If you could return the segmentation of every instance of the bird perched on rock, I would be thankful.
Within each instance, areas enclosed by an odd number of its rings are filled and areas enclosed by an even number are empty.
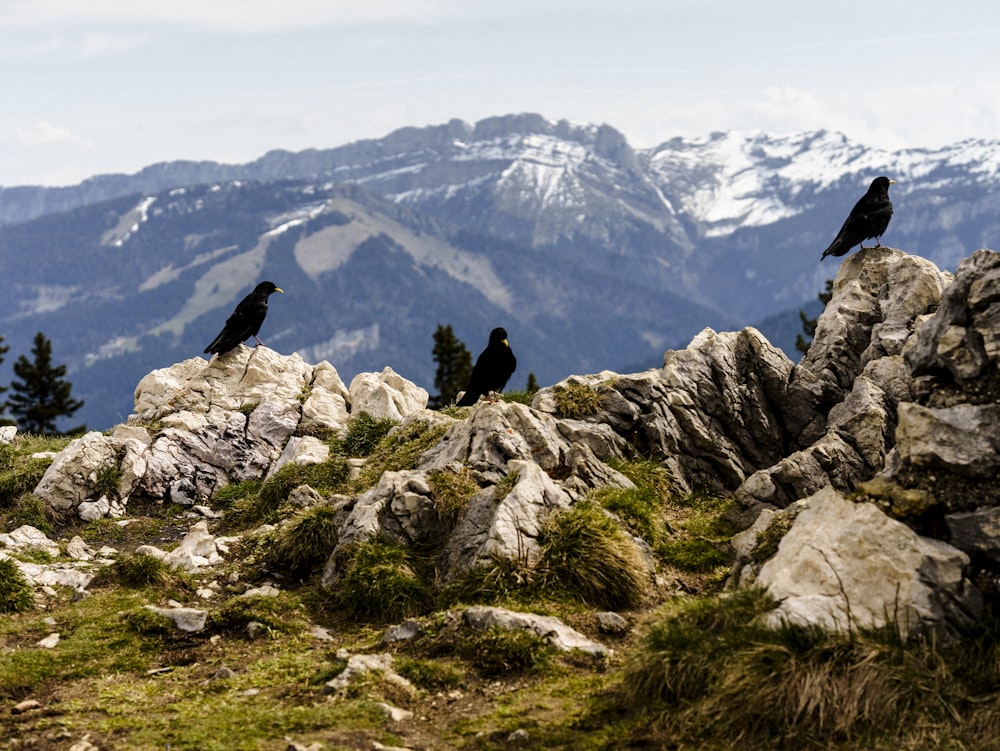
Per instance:
[[[887,228],[893,212],[893,207],[888,195],[888,187],[896,182],[882,175],[874,179],[865,195],[856,203],[833,242],[823,253],[821,261],[828,255],[841,256],[847,253],[856,245],[860,245],[864,249],[863,240],[875,237],[877,246],[882,247],[879,238]]]
[[[203,352],[208,353],[225,354],[250,337],[254,337],[259,345],[264,345],[257,335],[267,314],[268,298],[273,292],[284,292],[269,280],[258,284],[235,308],[222,330]]]
[[[492,329],[487,347],[478,357],[464,394],[457,404],[459,406],[469,406],[475,404],[481,396],[502,391],[516,368],[516,359],[509,345],[505,328]]]

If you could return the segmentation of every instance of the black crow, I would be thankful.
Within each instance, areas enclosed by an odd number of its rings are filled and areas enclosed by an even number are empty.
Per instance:
[[[501,392],[516,368],[516,359],[507,341],[507,333],[504,328],[496,328],[491,331],[488,346],[478,357],[463,396],[457,403],[458,406],[469,406],[475,404],[481,396]]]
[[[881,248],[880,237],[887,228],[893,212],[893,207],[888,195],[888,187],[896,182],[884,176],[880,176],[873,181],[865,195],[857,202],[834,240],[821,256],[821,261],[828,255],[841,256],[847,253],[856,245],[860,245],[864,249],[863,240],[875,237],[877,246]]]
[[[264,345],[257,336],[267,313],[268,298],[273,292],[284,292],[269,280],[260,283],[239,303],[221,331],[204,352],[209,353],[225,354],[250,337],[254,337],[259,344]]]

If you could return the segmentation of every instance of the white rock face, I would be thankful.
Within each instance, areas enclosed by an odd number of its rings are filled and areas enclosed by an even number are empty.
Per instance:
[[[60,548],[58,544],[49,539],[45,533],[30,525],[22,525],[11,532],[0,534],[0,546],[10,550],[34,550],[41,551],[56,558],[60,553]]]
[[[411,682],[396,672],[394,668],[394,657],[388,653],[379,654],[355,654],[347,657],[347,664],[340,674],[326,683],[324,689],[324,693],[333,694],[344,692],[355,682],[365,678],[372,673],[377,673],[382,679],[394,685],[409,694],[416,694],[416,689]]]
[[[941,541],[919,536],[907,526],[890,518],[871,503],[851,503],[829,487],[800,502],[804,507],[781,542],[775,555],[763,565],[756,581],[781,603],[768,619],[774,626],[784,620],[842,631],[893,624],[905,635],[914,632],[952,633],[956,626],[967,625],[981,614],[982,600],[963,575],[969,559],[963,552]]]
[[[389,419],[400,421],[411,414],[426,408],[429,396],[426,390],[405,379],[388,366],[379,373],[360,373],[353,378],[350,385],[349,394],[352,414],[366,413],[377,419]]]
[[[124,515],[129,497],[134,493],[191,506],[203,504],[220,486],[268,476],[287,462],[316,463],[328,459],[330,449],[313,436],[316,432],[343,435],[352,413],[352,398],[357,400],[354,410],[399,420],[426,407],[427,393],[388,368],[381,373],[358,374],[349,391],[332,365],[324,361],[315,366],[305,363],[299,355],[284,356],[265,347],[242,347],[212,360],[193,358],[146,375],[135,389],[135,410],[128,423],[116,427],[109,435],[93,432],[75,440],[55,457],[34,493],[55,510],[73,510],[86,520]]]
[[[208,610],[183,607],[171,607],[165,608],[146,604],[146,609],[170,619],[179,630],[191,633],[201,632],[204,628],[207,620]]]

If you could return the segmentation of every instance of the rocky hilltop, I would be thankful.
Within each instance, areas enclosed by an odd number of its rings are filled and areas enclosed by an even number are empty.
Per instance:
[[[427,393],[388,368],[343,382],[332,365],[245,347],[209,362],[198,357],[149,374],[136,387],[134,412],[124,425],[77,438],[55,457],[34,492],[53,511],[89,519],[127,517],[134,497],[201,508],[209,518],[194,533],[213,553],[211,500],[227,486],[275,475],[286,463],[321,464],[329,459],[328,436],[342,436],[358,415],[394,420],[398,435],[420,434],[426,441],[407,469],[383,472],[363,492],[324,494],[305,486],[294,490],[304,506],[328,506],[335,531],[323,572],[323,586],[334,586],[342,574],[344,552],[359,541],[380,539],[436,551],[445,582],[490,562],[537,557],[539,532],[552,512],[579,504],[597,489],[633,485],[608,462],[638,455],[659,460],[681,490],[710,489],[736,498],[728,515],[742,532],[733,538],[731,586],[765,585],[781,603],[771,617],[841,628],[894,621],[902,629],[957,635],[980,617],[986,601],[996,596],[995,570],[1000,561],[1000,489],[994,479],[999,464],[1000,254],[980,249],[961,263],[954,275],[899,250],[875,247],[844,260],[808,353],[797,366],[753,328],[723,333],[705,329],[683,350],[666,352],[663,367],[630,374],[575,375],[534,395],[531,404],[496,402],[451,414],[426,410]],[[464,476],[474,484],[467,503],[445,520],[434,477],[442,471]],[[645,561],[649,587],[661,586],[644,540],[631,534],[637,558]],[[37,543],[38,537],[26,528],[1,538],[8,547]],[[781,530],[781,544],[761,556],[761,541]],[[40,583],[53,578],[27,563],[24,572]],[[212,554],[191,565],[210,565]]]

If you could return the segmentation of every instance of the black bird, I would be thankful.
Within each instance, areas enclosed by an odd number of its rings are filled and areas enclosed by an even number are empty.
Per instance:
[[[225,354],[250,337],[254,337],[259,344],[264,345],[257,336],[267,313],[268,298],[273,292],[284,292],[269,280],[258,284],[236,307],[221,332],[203,352],[210,353]]]
[[[501,392],[516,368],[516,359],[509,345],[505,328],[496,328],[491,331],[488,346],[478,357],[463,396],[457,403],[458,406],[469,406],[475,404],[481,396],[496,392]]]
[[[860,245],[864,249],[863,240],[875,237],[877,246],[881,248],[880,237],[887,228],[893,212],[893,207],[888,195],[888,187],[896,182],[883,175],[874,179],[865,195],[857,202],[834,240],[821,256],[821,261],[828,255],[841,256],[847,253],[856,245]]]

